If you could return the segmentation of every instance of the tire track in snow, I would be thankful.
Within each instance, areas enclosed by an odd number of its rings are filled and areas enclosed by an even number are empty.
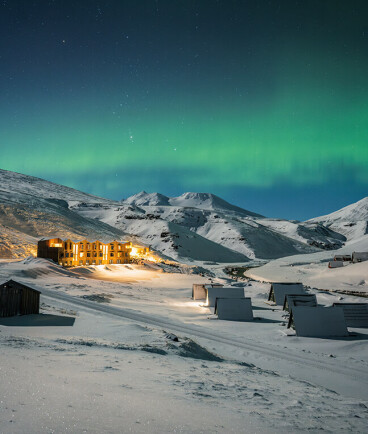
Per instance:
[[[246,338],[242,340],[235,338],[229,338],[207,330],[203,330],[197,326],[190,325],[182,323],[175,323],[167,319],[164,319],[133,310],[100,304],[87,300],[66,294],[58,293],[42,288],[42,295],[48,297],[56,299],[88,309],[104,313],[110,315],[116,316],[142,323],[151,325],[172,331],[201,338],[215,342],[219,342],[226,345],[265,355],[272,358],[283,360],[294,363],[303,368],[310,367],[325,371],[343,375],[354,379],[359,382],[365,382],[368,386],[368,374],[366,370],[354,367],[345,368],[329,362],[314,359],[304,355],[300,356],[296,354],[287,353],[277,349],[270,348],[265,345]]]

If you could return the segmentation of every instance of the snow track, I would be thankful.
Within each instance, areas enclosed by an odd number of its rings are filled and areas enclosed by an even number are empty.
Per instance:
[[[198,326],[190,325],[150,315],[130,309],[125,309],[108,305],[98,304],[94,302],[66,294],[58,293],[42,288],[42,295],[91,310],[162,328],[166,330],[199,338],[215,343],[247,351],[246,358],[253,358],[257,364],[276,370],[281,367],[276,361],[283,361],[288,363],[283,363],[283,373],[287,373],[313,383],[318,379],[318,383],[322,382],[325,387],[334,388],[333,390],[364,399],[368,399],[368,372],[364,369],[321,360],[305,355],[294,354],[281,348],[270,348],[269,346],[244,337],[241,339],[214,333],[207,329],[202,329]],[[351,388],[346,388],[347,378]],[[290,364],[294,365],[292,370]]]

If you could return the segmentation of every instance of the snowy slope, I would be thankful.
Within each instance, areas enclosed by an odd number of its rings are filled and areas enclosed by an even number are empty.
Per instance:
[[[164,210],[160,207],[149,207],[135,208],[123,204],[117,207],[95,207],[90,204],[81,204],[72,208],[82,216],[88,216],[120,229],[126,233],[130,234],[134,239],[150,247],[166,256],[177,260],[186,258],[190,260],[205,261],[233,262],[245,261],[249,260],[244,253],[240,251],[236,251],[223,245],[212,241],[192,231],[185,225],[178,223],[173,217],[172,222],[168,215],[170,215],[169,211],[173,210],[175,216],[180,215],[180,209],[170,207]]]
[[[187,192],[178,197],[168,197],[158,193],[147,193],[143,191],[126,199],[121,203],[139,206],[173,206],[179,208],[193,208],[214,211],[224,212],[230,214],[238,214],[242,216],[261,217],[260,215],[243,209],[227,202],[214,194],[208,193],[201,193]]]
[[[0,224],[0,259],[9,258],[22,258],[26,257],[30,255],[35,255],[37,250],[36,246],[38,239],[34,237],[28,235],[23,232],[17,230]]]
[[[326,227],[318,222],[304,222],[292,221],[277,219],[264,219],[258,221],[263,225],[286,236],[303,243],[307,242],[309,245],[321,248],[327,250],[333,250],[342,247],[346,240],[345,236]]]
[[[359,239],[353,241],[347,242],[345,246],[333,252],[320,252],[312,254],[286,257],[272,261],[261,267],[251,269],[246,272],[246,276],[259,280],[271,281],[302,282],[303,284],[322,289],[346,291],[353,293],[363,293],[368,294],[368,261],[360,263],[354,264],[346,262],[342,268],[332,269],[328,268],[328,261],[332,260],[335,254],[350,254],[355,251],[368,251],[368,235],[364,235]]]
[[[122,201],[122,203],[131,205],[140,206],[170,206],[169,198],[159,193],[147,193],[144,191],[136,194]]]
[[[4,170],[0,169],[0,200],[4,194],[9,193],[12,195],[18,193],[22,195],[26,195],[31,197],[44,198],[50,198],[61,199],[65,201],[93,202],[106,203],[115,203],[115,201],[95,196],[61,185],[35,177]]]
[[[262,217],[261,215],[257,214],[233,205],[229,203],[217,196],[213,194],[207,193],[198,193],[188,192],[178,197],[170,198],[170,204],[174,206],[187,207],[191,207],[201,209],[216,211],[221,211],[225,213],[234,213],[239,214],[245,216],[258,217]]]
[[[31,251],[35,253],[35,244],[39,238],[58,236],[62,238],[92,238],[107,239],[124,237],[124,233],[120,230],[107,225],[101,222],[84,217],[70,210],[68,200],[71,204],[77,202],[92,203],[98,200],[98,206],[104,203],[114,203],[69,188],[36,178],[11,172],[0,170],[0,241],[3,246],[3,256],[9,257],[9,248],[12,252],[21,251],[28,255]]]
[[[319,223],[324,225],[339,233],[345,235],[348,240],[352,240],[360,238],[363,235],[368,234],[368,196],[359,201],[330,214],[310,219],[309,222]]]
[[[148,245],[165,256],[184,262],[199,261],[240,262],[250,259],[273,259],[286,256],[339,248],[345,241],[345,237],[331,226],[327,228],[319,221],[299,222],[266,218],[233,205],[210,193],[185,193],[178,197],[168,197],[158,193],[141,192],[121,202],[100,198],[66,187],[36,178],[11,172],[0,170],[0,224],[19,232],[11,242],[7,232],[8,242],[18,245],[20,232],[35,239],[46,236],[55,236],[76,238],[129,239]]]
[[[305,242],[291,238],[260,224],[263,220],[238,216],[196,208],[173,206],[142,206],[136,209],[126,205],[96,207],[91,204],[80,204],[72,207],[76,212],[94,219],[98,219],[127,233],[136,235],[142,242],[175,259],[184,258],[213,261],[228,262],[259,258],[266,259],[271,259],[294,254],[312,252],[319,250]],[[159,237],[164,232],[172,240],[168,242],[166,237]],[[217,248],[213,249],[216,243]]]

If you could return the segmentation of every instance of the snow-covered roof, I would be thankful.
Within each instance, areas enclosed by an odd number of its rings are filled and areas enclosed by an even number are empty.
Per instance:
[[[286,294],[285,297],[283,306],[283,310],[291,311],[294,306],[304,306],[313,307],[317,306],[317,299],[315,294]]]
[[[210,307],[214,307],[215,306],[216,298],[244,298],[244,287],[207,287],[207,289],[206,306]]]
[[[335,261],[329,261],[328,263],[328,267],[331,268],[339,268],[344,266],[343,261],[337,260],[333,260]]]
[[[339,307],[328,307],[320,306],[314,307],[294,306],[291,313],[292,317],[292,321],[297,335],[307,337],[341,337],[349,335],[344,315],[343,309]]]
[[[334,303],[333,306],[339,307],[343,309],[344,313],[345,320],[348,327],[358,327],[358,328],[362,327],[367,328],[368,326],[368,303]]]
[[[222,320],[245,321],[249,321],[253,320],[253,316],[251,298],[247,297],[247,298],[216,298],[215,307],[214,313],[218,315],[218,318]]]
[[[283,306],[284,304],[286,294],[300,294],[305,293],[305,291],[302,283],[296,282],[297,283],[281,282],[273,282],[271,286],[268,299],[270,301],[274,301],[276,305]]]

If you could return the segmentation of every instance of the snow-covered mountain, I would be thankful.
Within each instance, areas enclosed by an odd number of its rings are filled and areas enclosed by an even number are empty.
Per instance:
[[[5,195],[10,201],[15,194],[21,195],[15,200],[17,203],[21,196],[25,196],[48,199],[60,199],[69,202],[73,201],[91,203],[89,202],[110,203],[115,203],[115,201],[99,197],[79,191],[75,189],[61,185],[35,177],[0,169],[0,195],[1,201]]]
[[[63,238],[80,238],[84,237],[105,239],[118,238],[124,237],[124,233],[118,229],[75,213],[69,207],[74,203],[97,203],[98,205],[119,203],[87,194],[80,191],[33,177],[3,170],[0,170],[0,256],[5,257],[13,256],[14,257],[25,256],[36,251],[37,240],[43,237],[59,236]]]
[[[263,217],[260,215],[233,205],[213,194],[209,193],[203,193],[187,192],[178,197],[168,197],[158,193],[147,193],[143,191],[122,201],[122,203],[138,206],[169,206],[193,208],[239,214],[244,216],[259,217]]]
[[[331,229],[344,235],[349,240],[357,239],[368,233],[368,197],[365,197],[357,202],[349,205],[339,210],[324,216],[313,218],[309,222],[321,224]]]
[[[125,200],[122,200],[122,203],[138,206],[170,206],[170,199],[166,196],[159,193],[147,193],[144,191],[136,194],[130,197]]]
[[[142,192],[119,202],[87,194],[74,189],[29,176],[7,171],[0,170],[0,254],[4,256],[17,250],[18,256],[34,250],[37,239],[47,236],[55,236],[76,238],[123,239],[130,239],[149,246],[164,256],[184,262],[201,261],[232,262],[242,262],[252,259],[272,259],[291,255],[310,253],[327,249],[336,249],[341,247],[346,239],[343,233],[330,225],[326,226],[316,219],[306,222],[270,219],[231,204],[217,196],[209,193],[185,193],[178,197],[168,197],[158,193],[150,193]]]

